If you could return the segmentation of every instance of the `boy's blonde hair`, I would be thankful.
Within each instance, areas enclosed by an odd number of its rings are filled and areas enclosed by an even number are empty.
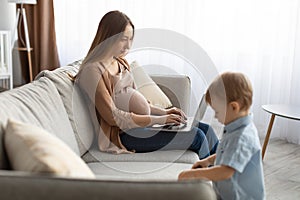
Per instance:
[[[235,101],[239,103],[240,105],[240,109],[243,110],[248,110],[252,104],[252,101],[253,91],[251,83],[247,77],[244,74],[235,72],[226,72],[216,77],[216,78],[210,85],[207,90],[206,92],[205,101],[211,105],[212,100],[212,96],[216,96],[221,99],[225,99],[226,97],[226,103],[229,103]]]

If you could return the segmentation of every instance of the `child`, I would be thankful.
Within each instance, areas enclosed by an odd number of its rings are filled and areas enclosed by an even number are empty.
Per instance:
[[[222,138],[215,154],[197,162],[193,165],[192,169],[181,172],[179,176],[179,180],[194,179],[201,179],[212,180],[218,196],[222,199],[234,200],[235,199],[254,199],[256,200],[265,199],[262,159],[261,154],[261,148],[256,128],[252,121],[252,116],[248,113],[252,102],[252,87],[250,82],[243,74],[227,72],[222,74],[215,79],[209,87],[206,93],[206,100],[215,112],[215,116],[219,122],[225,125]]]

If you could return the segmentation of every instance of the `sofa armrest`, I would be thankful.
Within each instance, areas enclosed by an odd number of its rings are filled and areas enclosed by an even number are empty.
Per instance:
[[[172,103],[173,106],[181,108],[185,113],[188,113],[190,104],[191,88],[191,84],[190,79],[188,76],[184,75],[150,75],[153,80],[161,89],[168,97]]]
[[[121,181],[110,181],[95,179],[75,179],[51,177],[47,176],[34,175],[29,173],[21,172],[0,171],[0,186],[1,190],[0,195],[0,199],[16,199],[45,200],[56,199],[73,200],[100,199],[111,200],[115,199],[136,200],[153,200],[151,199],[161,200],[170,199],[175,200],[184,199],[194,200],[206,199],[204,200],[216,199],[215,194],[211,186],[208,182],[200,181],[169,182]]]

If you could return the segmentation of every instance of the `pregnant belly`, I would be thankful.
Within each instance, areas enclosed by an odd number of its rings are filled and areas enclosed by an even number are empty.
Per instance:
[[[126,90],[119,93],[115,94],[115,103],[118,108],[124,111],[128,112],[132,112],[136,114],[147,115],[151,114],[150,113],[150,107],[148,102],[145,98],[141,93],[134,89],[129,87],[130,88],[126,88]]]

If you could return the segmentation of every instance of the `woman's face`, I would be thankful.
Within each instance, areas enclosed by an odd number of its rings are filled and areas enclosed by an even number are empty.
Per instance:
[[[131,48],[133,37],[133,29],[131,25],[129,24],[128,24],[125,29],[123,33],[121,33],[120,37],[116,43],[115,43],[114,47],[115,57],[124,57],[128,53],[130,48]]]

